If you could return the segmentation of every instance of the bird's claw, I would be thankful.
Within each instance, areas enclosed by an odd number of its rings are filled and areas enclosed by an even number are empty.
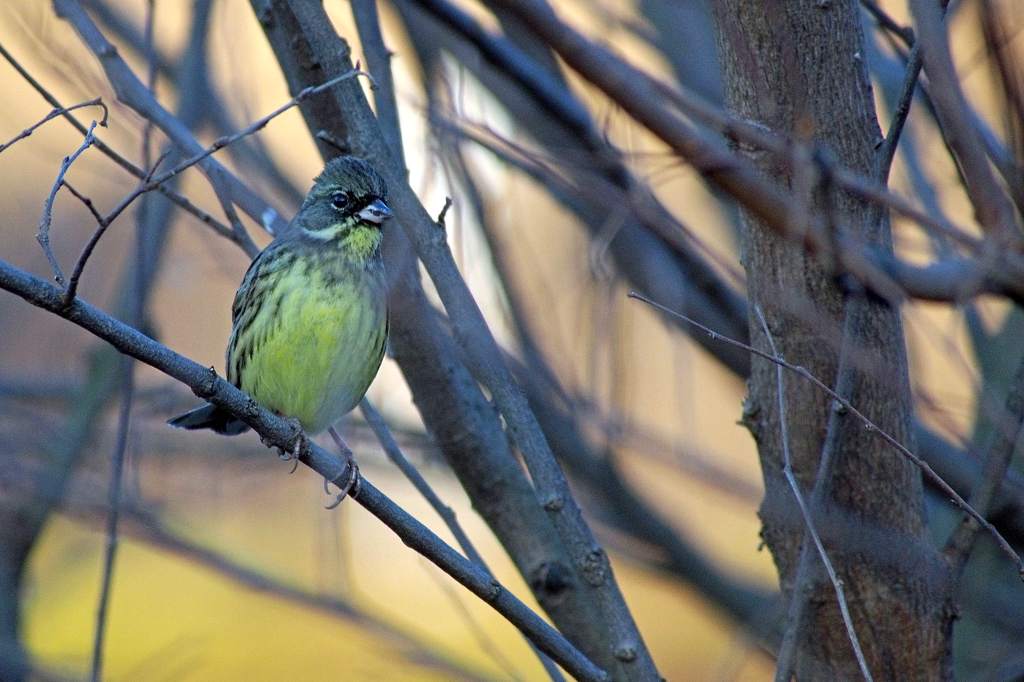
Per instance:
[[[289,449],[278,448],[279,456],[282,460],[289,461],[293,461],[293,466],[289,473],[294,473],[297,468],[299,461],[308,453],[309,445],[308,438],[303,430],[299,421],[294,418],[287,420],[292,424],[294,432],[294,439]]]
[[[347,496],[354,498],[358,497],[361,479],[358,466],[353,459],[349,459],[347,470],[349,474],[348,479],[343,485],[339,485],[337,479],[329,481],[325,478],[324,481],[324,491],[329,493],[328,484],[332,483],[339,488],[339,492],[331,503],[325,506],[325,509],[332,510],[338,507]]]

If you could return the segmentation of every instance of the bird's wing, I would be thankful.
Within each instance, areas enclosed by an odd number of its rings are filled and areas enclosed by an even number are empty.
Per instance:
[[[281,242],[273,242],[266,248],[251,262],[235,295],[232,306],[232,324],[237,323],[241,312],[252,303],[251,299],[257,290],[256,282],[260,279],[279,269],[280,263],[275,263],[274,255],[278,249]]]

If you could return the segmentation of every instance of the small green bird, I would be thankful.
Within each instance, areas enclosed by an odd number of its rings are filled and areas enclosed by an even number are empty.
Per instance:
[[[384,180],[368,163],[353,157],[339,157],[327,163],[288,228],[253,260],[235,296],[232,308],[233,327],[226,353],[227,379],[267,408],[284,417],[296,419],[310,436],[323,431],[360,402],[380,367],[385,351],[388,333],[387,289],[381,251],[382,223],[391,216]],[[225,435],[243,434],[249,426],[226,411],[209,403],[168,421],[173,426],[192,430],[208,428]]]

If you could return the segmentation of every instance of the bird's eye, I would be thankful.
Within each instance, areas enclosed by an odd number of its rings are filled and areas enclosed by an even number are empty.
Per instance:
[[[330,200],[333,207],[338,210],[344,209],[349,204],[349,198],[347,194],[342,192],[337,192],[332,194]]]

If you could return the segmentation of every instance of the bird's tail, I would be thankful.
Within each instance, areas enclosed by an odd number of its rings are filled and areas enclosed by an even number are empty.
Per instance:
[[[225,435],[236,435],[249,431],[249,426],[234,416],[229,412],[209,403],[207,403],[166,422],[172,426],[189,430],[210,429],[217,433]]]

